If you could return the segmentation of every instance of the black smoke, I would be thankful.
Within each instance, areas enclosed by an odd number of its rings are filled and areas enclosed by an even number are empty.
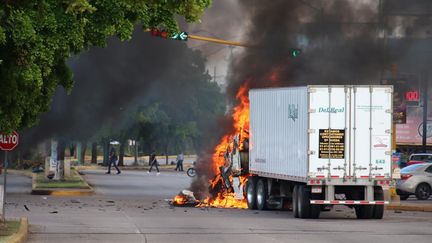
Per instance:
[[[394,0],[372,1],[338,0],[275,0],[271,1],[249,0],[242,0],[240,9],[247,18],[243,21],[248,22],[244,40],[249,45],[230,65],[227,92],[233,106],[238,102],[235,97],[239,87],[247,82],[250,88],[257,88],[325,84],[380,84],[382,79],[387,77],[390,64],[400,62],[400,71],[407,68],[407,60],[413,67],[409,72],[419,72],[419,66],[427,67],[416,62],[421,52],[427,50],[424,41],[413,40],[423,33],[431,32],[430,28],[432,8],[430,1],[418,0],[412,1]],[[303,51],[300,57],[293,58],[289,55],[292,48],[299,48]],[[199,166],[206,171],[211,171],[207,158],[203,157],[203,164]],[[230,116],[228,115],[225,122],[227,134],[232,128]],[[199,192],[204,190],[198,180],[192,187]],[[400,15],[417,13],[420,11],[422,15],[409,17]]]
[[[256,47],[245,49],[244,53],[232,64],[230,74],[230,85],[229,90],[233,96],[245,79],[250,81],[251,87],[306,85],[311,84],[340,84],[373,83],[379,82],[381,67],[385,65],[388,57],[378,36],[379,22],[378,8],[376,1],[368,3],[359,3],[355,1],[324,1],[276,0],[269,4],[262,1],[243,1],[243,6],[250,15],[251,27],[246,35],[250,38],[246,41]],[[302,55],[296,58],[290,57],[290,48],[302,48]]]
[[[191,64],[198,73],[191,79],[200,80],[195,77],[206,73],[204,65],[205,61],[201,56],[200,52],[189,49],[184,42],[167,40],[151,36],[149,32],[144,32],[141,28],[137,28],[131,40],[126,42],[122,42],[116,38],[109,39],[106,48],[93,47],[86,52],[74,57],[68,62],[74,76],[75,84],[70,94],[59,86],[53,99],[51,110],[42,116],[38,125],[23,132],[24,145],[32,146],[52,137],[63,137],[72,141],[89,140],[103,127],[107,127],[112,130],[124,127],[127,121],[129,109],[136,104],[144,104],[150,100],[181,100],[185,93],[186,88],[174,90],[172,86],[178,86],[181,80],[187,80],[187,75],[191,77]]]

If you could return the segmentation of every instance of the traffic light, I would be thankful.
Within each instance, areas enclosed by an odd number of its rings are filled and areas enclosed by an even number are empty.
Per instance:
[[[164,39],[168,38],[168,32],[165,30],[161,30],[154,28],[150,30],[151,35],[153,36],[157,36],[162,38],[166,38]]]
[[[170,38],[176,40],[178,40],[187,41],[188,37],[188,33],[186,32],[179,32],[181,33],[176,33],[172,34]]]
[[[291,57],[295,58],[300,56],[302,52],[301,49],[296,48],[292,48],[289,50],[290,56]]]
[[[160,30],[156,28],[152,28],[150,31],[151,35],[167,39],[169,38],[175,40],[179,40],[186,41],[188,38],[188,33],[186,32],[182,32],[171,34],[167,33],[169,32],[165,30]]]

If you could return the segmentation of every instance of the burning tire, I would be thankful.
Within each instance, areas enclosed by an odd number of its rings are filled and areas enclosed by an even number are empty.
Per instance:
[[[262,210],[268,209],[267,208],[267,202],[268,196],[266,179],[262,178],[260,178],[257,183],[256,190],[257,190],[256,195],[256,199],[257,209]]]
[[[298,212],[299,218],[310,218],[310,208],[311,210],[310,203],[310,193],[307,189],[305,185],[298,185],[297,199],[298,207]]]
[[[376,219],[382,219],[384,214],[384,205],[374,205],[373,214],[373,218]],[[374,200],[377,201],[382,201],[384,200],[384,196],[383,189],[380,187],[376,187],[375,189],[374,196]]]
[[[256,188],[257,182],[257,177],[251,176],[248,179],[246,188],[247,190],[247,204],[249,209],[257,209],[257,202],[256,204],[257,195],[256,197],[257,192]]]

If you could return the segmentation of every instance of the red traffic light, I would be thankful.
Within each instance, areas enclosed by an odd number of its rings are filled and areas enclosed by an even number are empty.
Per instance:
[[[164,30],[160,30],[156,28],[152,28],[150,31],[151,35],[153,36],[157,36],[163,38],[168,38],[169,33],[167,32],[169,31]]]
[[[160,36],[160,31],[158,29],[154,28],[150,30],[152,36]]]
[[[168,32],[164,30],[163,29],[160,33],[160,37],[164,38],[168,38]]]

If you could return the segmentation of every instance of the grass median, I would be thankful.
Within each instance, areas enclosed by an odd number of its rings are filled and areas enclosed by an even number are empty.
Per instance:
[[[6,221],[6,223],[0,222],[0,243],[7,242],[10,237],[17,232],[18,232],[20,226],[20,222],[18,221]]]
[[[71,169],[71,175],[70,177],[66,177],[64,181],[50,180],[46,178],[43,172],[41,173],[37,173],[36,175],[35,184],[35,189],[89,189],[88,185],[82,178],[75,169]]]

